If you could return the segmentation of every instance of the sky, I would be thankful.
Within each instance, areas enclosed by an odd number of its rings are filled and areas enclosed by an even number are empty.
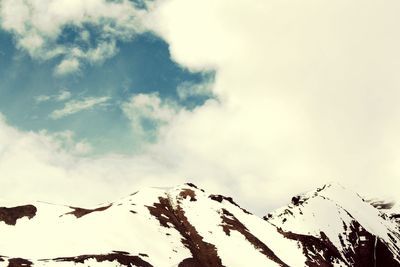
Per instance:
[[[136,1],[120,0],[0,0],[0,186],[3,190],[1,198],[19,200],[43,200],[52,202],[89,205],[122,197],[144,186],[173,186],[190,181],[210,191],[232,196],[248,209],[260,215],[287,203],[293,195],[310,190],[329,182],[338,182],[366,196],[397,198],[400,178],[400,90],[400,59],[399,2],[391,0],[318,1],[172,0]]]

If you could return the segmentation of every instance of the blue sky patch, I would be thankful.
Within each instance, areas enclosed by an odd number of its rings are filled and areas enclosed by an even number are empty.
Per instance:
[[[187,86],[195,88],[213,81],[214,77],[214,72],[192,72],[183,68],[171,60],[167,43],[150,33],[146,33],[138,35],[130,41],[117,41],[117,54],[101,63],[84,63],[77,72],[62,76],[54,75],[54,69],[60,61],[58,57],[48,60],[33,59],[25,52],[16,48],[12,35],[0,30],[0,112],[4,114],[11,125],[25,131],[36,131],[45,130],[51,133],[70,130],[75,133],[75,140],[85,140],[91,144],[94,149],[93,153],[113,152],[118,153],[133,153],[139,148],[142,141],[137,139],[132,131],[131,123],[121,108],[122,104],[138,94],[151,94],[156,93],[162,101],[173,102],[179,108],[192,109],[203,104],[206,100],[214,96],[206,92],[190,94],[185,93]],[[82,32],[72,27],[66,27],[57,42],[78,46],[82,49],[88,49],[90,45],[96,45],[94,40],[80,40]],[[150,121],[146,120],[145,123],[149,136],[154,136],[157,127]],[[87,27],[89,38],[95,34],[95,28]],[[150,138],[153,142],[156,138]]]

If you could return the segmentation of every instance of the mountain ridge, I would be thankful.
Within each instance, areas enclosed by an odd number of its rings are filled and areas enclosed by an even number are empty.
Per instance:
[[[316,190],[292,198],[291,203],[261,218],[252,214],[240,206],[230,197],[209,193],[193,184],[190,183],[171,188],[145,188],[119,200],[89,208],[85,208],[37,202],[13,207],[0,207],[0,266],[9,267],[32,266],[167,266],[206,266],[295,266],[400,266],[400,238],[399,223],[392,217],[376,208],[357,194],[337,184],[328,184]]]

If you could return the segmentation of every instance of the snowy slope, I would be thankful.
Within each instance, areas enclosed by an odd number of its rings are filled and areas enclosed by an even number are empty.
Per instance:
[[[172,266],[191,254],[181,243],[179,233],[169,229],[160,229],[158,220],[149,213],[147,206],[152,206],[159,196],[167,195],[164,190],[154,189],[145,189],[134,195],[111,204],[106,204],[93,208],[91,213],[87,211],[64,206],[59,206],[41,203],[33,203],[37,210],[36,215],[30,219],[26,217],[19,219],[15,225],[0,224],[0,231],[1,235],[0,242],[1,254],[13,258],[24,258],[34,262],[34,266],[54,266],[55,262],[35,261],[35,259],[53,259],[63,257],[74,257],[84,255],[106,255],[118,251],[126,252],[148,262],[146,254],[150,256],[158,255],[151,260],[151,265],[160,266]],[[75,266],[73,262],[60,263],[59,266]],[[107,263],[103,266],[120,266],[116,263],[111,265]],[[88,261],[84,266],[92,266]]]
[[[330,184],[304,195],[293,197],[291,204],[265,216],[266,220],[277,227],[283,232],[294,235],[311,237],[322,241],[317,250],[322,257],[311,257],[310,262],[333,263],[339,266],[400,266],[400,235],[395,221],[353,192],[337,184]],[[302,245],[309,254],[316,254],[312,250],[303,239]]]
[[[249,213],[234,202],[232,198],[210,194],[192,184],[187,184],[173,188],[146,188],[120,200],[89,208],[83,208],[55,205],[41,202],[31,203],[0,203],[0,267],[45,266],[107,266],[111,267],[124,266],[157,266],[204,267],[225,266],[233,267],[252,266],[372,266],[384,256],[386,265],[375,266],[400,266],[398,260],[400,239],[397,222],[381,212],[354,193],[336,185],[330,185],[300,197],[295,197],[292,204],[276,211],[263,219]],[[370,241],[377,249],[371,251]]]
[[[295,241],[284,238],[277,232],[276,228],[257,217],[248,213],[235,205],[231,199],[216,195],[211,195],[191,185],[185,185],[171,189],[162,189],[152,188],[144,189],[128,197],[113,203],[108,203],[89,209],[38,203],[16,207],[0,208],[0,253],[1,257],[0,266],[214,266],[246,266],[250,263],[254,266],[301,266],[306,259]]]

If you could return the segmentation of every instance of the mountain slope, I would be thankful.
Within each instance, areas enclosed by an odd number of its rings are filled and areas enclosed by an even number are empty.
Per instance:
[[[131,266],[197,266],[244,266],[251,262],[260,266],[281,266],[301,264],[305,259],[302,252],[298,250],[296,242],[283,238],[272,225],[265,223],[262,219],[248,213],[235,205],[231,199],[216,195],[209,195],[191,184],[171,189],[153,188],[144,189],[128,197],[114,203],[108,203],[92,209],[87,209],[39,203],[0,210],[0,255],[4,255],[0,266],[21,266],[72,266],[79,265],[92,267],[95,261],[97,266]],[[20,261],[26,265],[18,265]]]
[[[145,267],[152,266],[211,266],[376,266],[399,266],[399,232],[395,220],[384,214],[355,194],[339,186],[331,185],[292,199],[293,203],[270,214],[263,219],[251,214],[237,205],[231,198],[209,194],[191,183],[174,188],[146,188],[118,201],[91,208],[83,208],[55,205],[40,202],[23,205],[9,205],[0,208],[0,267],[39,266],[141,266]]]
[[[307,245],[307,240],[301,240],[302,235],[322,241],[319,249],[321,256],[310,260],[310,265],[314,264],[321,265],[335,263],[341,266],[399,266],[400,252],[399,246],[400,242],[400,235],[395,221],[353,192],[335,184],[331,184],[301,196],[292,197],[292,204],[271,213],[264,217],[269,222],[277,227],[285,235],[300,240],[306,254],[312,254],[316,252]]]

